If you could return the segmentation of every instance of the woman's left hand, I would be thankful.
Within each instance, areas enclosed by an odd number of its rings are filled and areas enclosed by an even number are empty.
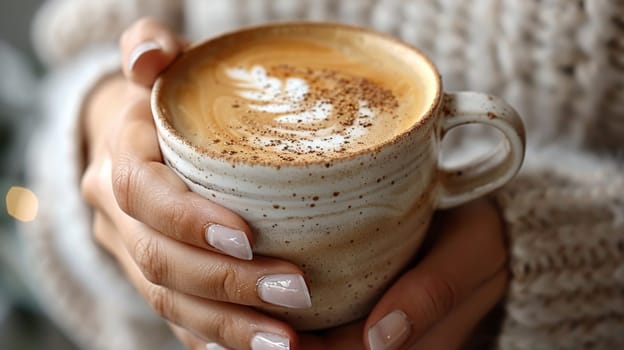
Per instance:
[[[370,314],[367,320],[328,331],[321,335],[301,334],[300,343],[302,349],[412,349],[441,349],[448,350],[460,348],[470,336],[477,325],[503,296],[508,282],[508,273],[506,268],[507,254],[502,220],[498,211],[492,203],[486,200],[480,200],[455,209],[438,213],[428,233],[432,245],[422,259],[396,281],[385,294]]]

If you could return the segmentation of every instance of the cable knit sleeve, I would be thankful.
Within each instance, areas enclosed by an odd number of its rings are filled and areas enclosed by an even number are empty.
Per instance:
[[[83,170],[82,137],[80,129],[83,106],[90,93],[105,77],[120,72],[120,58],[116,43],[121,32],[136,19],[143,16],[152,16],[178,29],[182,0],[49,0],[42,6],[33,22],[33,43],[41,59],[52,68],[41,85],[39,104],[41,124],[32,138],[26,166],[29,185],[39,197],[39,213],[36,221],[21,227],[24,249],[30,265],[25,272],[30,282],[32,290],[49,316],[83,349],[178,349],[179,344],[163,322],[136,293],[111,257],[98,247],[91,237],[91,214],[87,205],[82,201],[79,186]]]
[[[33,21],[32,36],[34,47],[43,62],[51,66],[55,66],[63,63],[87,47],[117,40],[122,31],[137,19],[144,16],[149,16],[157,19],[177,30],[181,30],[182,10],[182,0],[48,0],[44,4]]]
[[[50,74],[42,85],[40,103],[42,121],[31,142],[26,167],[29,185],[39,197],[39,209],[37,218],[33,223],[25,224],[21,227],[24,248],[29,265],[26,271],[32,290],[48,314],[82,349],[134,349],[138,350],[171,349],[177,344],[163,322],[135,292],[111,257],[98,247],[91,236],[91,212],[82,199],[78,189],[83,170],[83,160],[80,123],[84,102],[92,91],[107,75],[119,73],[119,52],[113,44],[87,50],[76,56],[66,65]]]
[[[528,161],[522,174],[497,195],[508,226],[512,277],[506,303],[506,317],[499,340],[499,348],[513,350],[566,349],[624,349],[624,177],[621,166],[609,159],[595,157],[576,150],[554,147],[529,152]]]

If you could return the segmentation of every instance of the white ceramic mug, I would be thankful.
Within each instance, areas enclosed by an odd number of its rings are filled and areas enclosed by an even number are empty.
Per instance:
[[[183,138],[168,122],[162,101],[162,87],[167,84],[167,72],[155,83],[152,98],[152,107],[162,153],[166,163],[186,182],[191,190],[241,215],[249,224],[255,235],[254,253],[286,259],[302,266],[311,293],[312,307],[308,309],[289,309],[268,305],[262,309],[290,322],[295,328],[304,330],[325,328],[345,323],[366,315],[388,285],[406,266],[417,251],[426,232],[434,209],[456,206],[486,194],[508,182],[519,170],[524,157],[525,139],[523,124],[513,108],[497,97],[473,92],[443,92],[439,74],[430,60],[417,50],[390,37],[360,28],[331,24],[292,23],[270,25],[243,30],[204,42],[199,47],[212,46],[224,37],[231,38],[245,32],[278,29],[287,34],[289,30],[332,30],[347,35],[350,31],[384,41],[400,55],[411,55],[432,93],[427,98],[429,107],[417,123],[378,148],[351,156],[303,165],[236,164],[207,154]],[[501,131],[505,140],[504,146],[487,158],[472,162],[459,169],[442,169],[439,165],[441,141],[450,129],[465,124],[485,124]],[[192,54],[197,49],[191,49],[185,54]]]

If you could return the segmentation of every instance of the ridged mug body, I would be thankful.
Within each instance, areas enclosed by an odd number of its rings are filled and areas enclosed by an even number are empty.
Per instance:
[[[175,134],[166,131],[170,128],[157,118],[161,151],[167,164],[184,180],[191,190],[237,213],[247,221],[254,232],[254,253],[289,260],[302,268],[310,288],[312,307],[307,309],[287,309],[268,305],[261,308],[304,330],[324,328],[349,322],[367,314],[385,289],[413,258],[425,234],[434,206],[434,199],[437,180],[437,153],[436,118],[428,118],[392,143],[375,150],[344,159],[329,160],[323,163],[284,166],[239,164],[206,156]]]

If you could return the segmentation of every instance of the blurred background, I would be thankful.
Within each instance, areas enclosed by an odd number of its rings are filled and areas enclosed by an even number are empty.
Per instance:
[[[12,204],[10,192],[24,185],[23,163],[30,130],[37,124],[37,114],[34,107],[38,82],[45,73],[33,52],[30,40],[30,26],[33,15],[44,0],[1,0],[0,5],[0,195],[1,199],[0,206],[0,350],[27,350],[31,349],[70,350],[76,349],[52,324],[41,312],[37,304],[28,292],[26,286],[27,282],[22,274],[28,267],[28,263],[19,254],[19,235],[16,231],[17,225],[28,230],[28,222],[22,223],[10,215]]]

